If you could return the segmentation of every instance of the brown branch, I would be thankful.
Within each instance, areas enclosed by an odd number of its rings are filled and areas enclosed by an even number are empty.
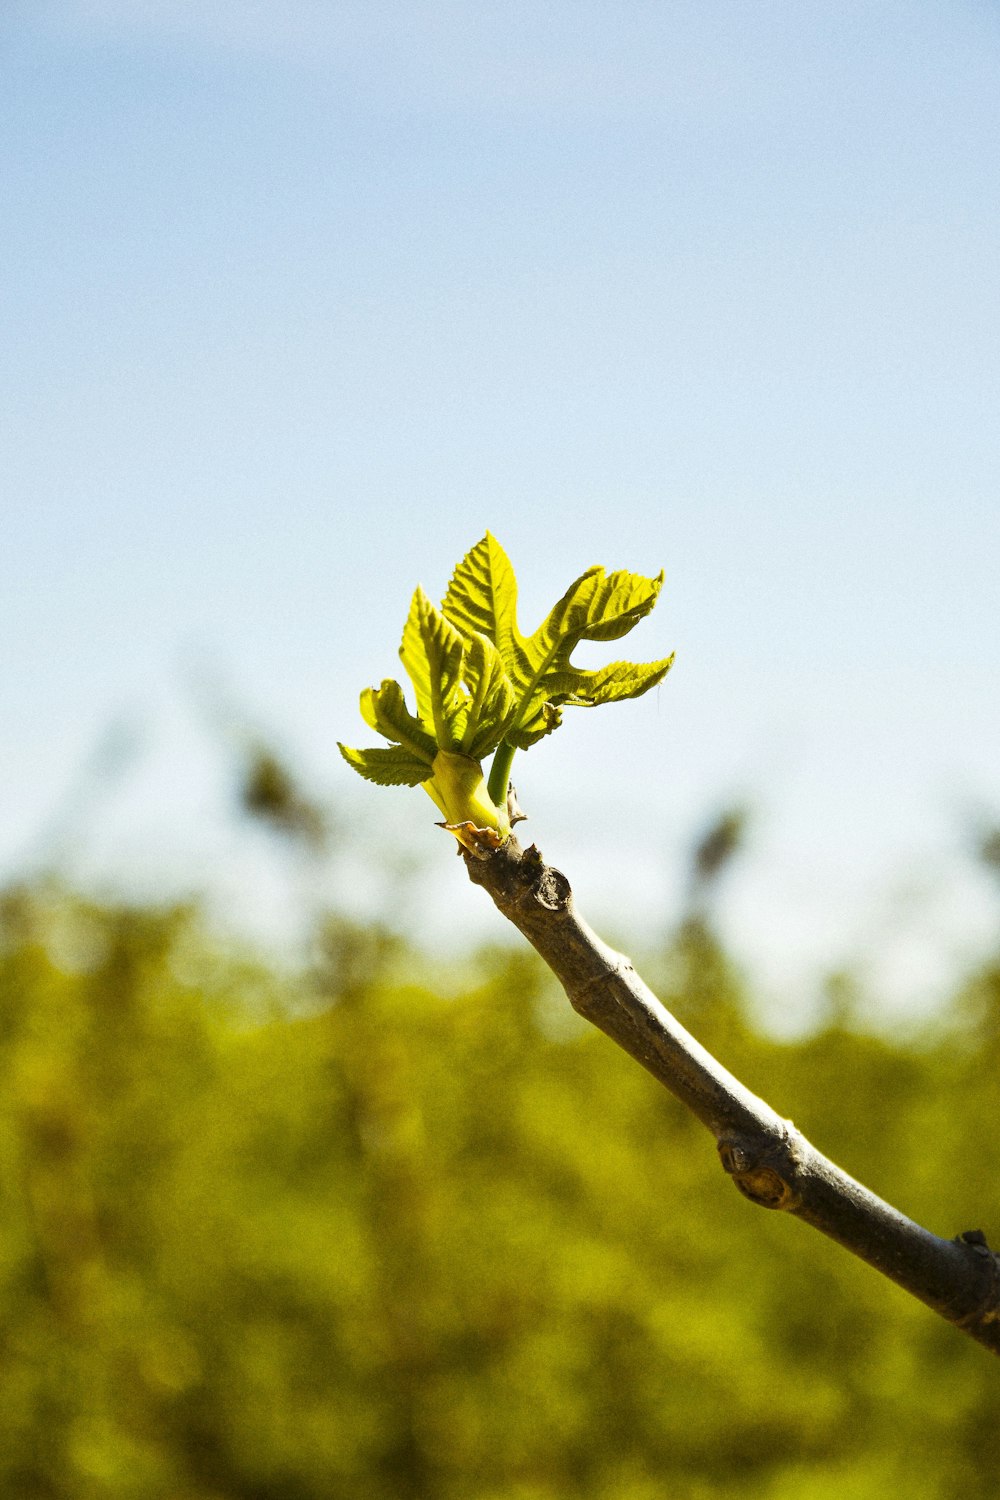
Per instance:
[[[606,945],[576,912],[568,879],[544,862],[536,847],[524,851],[513,838],[497,851],[465,854],[470,879],[486,889],[498,908],[532,944],[561,983],[574,1009],[621,1046],[697,1116],[715,1137],[722,1164],[742,1193],[757,1205],[793,1213],[854,1253],[995,1353],[1000,1353],[1000,1261],[977,1229],[950,1240],[941,1239],[899,1213],[818,1152],[801,1133],[737,1080],[680,1025],[638,976],[629,960]]]

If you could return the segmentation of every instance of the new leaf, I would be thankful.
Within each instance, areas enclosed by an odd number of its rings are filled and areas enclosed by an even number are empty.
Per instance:
[[[484,635],[472,634],[465,640],[418,588],[414,593],[399,652],[414,688],[417,714],[409,712],[401,686],[393,679],[385,679],[379,688],[367,688],[361,693],[360,709],[367,724],[394,743],[393,747],[358,750],[339,745],[345,760],[365,778],[383,785],[422,784],[442,811],[448,826],[469,824],[491,828],[502,838],[510,832],[505,806],[498,808],[489,803],[479,761],[502,741],[517,703],[496,648]]]
[[[570,655],[581,640],[611,641],[624,635],[655,606],[664,575],[651,579],[624,571],[606,574],[604,568],[591,567],[573,583],[531,637],[522,636],[516,619],[517,587],[513,569],[500,544],[489,532],[456,568],[441,610],[466,637],[474,632],[489,638],[496,645],[516,703],[505,737],[509,744],[525,750],[559,725],[562,705],[591,706],[640,696],[662,680],[674,657],[647,664],[617,662],[595,672],[573,666]]]

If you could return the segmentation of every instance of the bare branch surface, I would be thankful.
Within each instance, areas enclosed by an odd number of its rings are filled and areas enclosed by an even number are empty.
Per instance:
[[[1000,1353],[1000,1261],[977,1229],[950,1240],[937,1237],[887,1204],[817,1151],[798,1129],[737,1080],[677,1021],[639,977],[628,958],[605,945],[576,911],[568,879],[545,862],[534,846],[524,851],[513,837],[496,851],[464,852],[471,880],[485,888],[498,908],[531,943],[561,983],[574,1009],[637,1060],[714,1134],[722,1165],[742,1193],[759,1206],[791,1212],[842,1245],[995,1353]]]

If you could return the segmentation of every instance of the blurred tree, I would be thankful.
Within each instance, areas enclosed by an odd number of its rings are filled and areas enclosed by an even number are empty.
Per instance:
[[[241,746],[239,773],[239,801],[246,813],[314,853],[320,854],[326,849],[330,832],[330,819],[328,811],[304,792],[288,764],[269,745],[253,738]]]
[[[0,914],[0,1493],[25,1500],[509,1500],[706,1500],[735,1495],[768,1500],[994,1495],[1000,1391],[982,1352],[816,1236],[804,1269],[795,1226],[735,1201],[688,1114],[597,1032],[553,1024],[554,985],[532,954],[492,951],[476,956],[473,980],[441,987],[419,955],[393,935],[330,917],[317,937],[313,970],[282,976],[209,939],[195,910],[99,906],[51,888],[8,892]],[[752,1029],[739,979],[719,945],[712,960],[735,1018],[727,1034],[733,1064],[834,1145],[852,1171],[944,1222],[990,1200],[999,1164],[987,1146],[997,1109],[999,987],[992,969],[972,978],[933,1029],[913,1039],[868,1037],[844,1023],[793,1043],[774,1043]]]
[[[1000,876],[1000,824],[981,829],[977,840],[979,857],[985,866],[995,874]]]
[[[750,815],[747,806],[737,804],[725,807],[710,821],[697,838],[692,851],[688,902],[690,916],[704,915],[705,907],[718,888],[720,879],[746,844]]]
[[[321,857],[329,848],[333,821],[329,807],[306,789],[301,774],[293,768],[291,759],[278,749],[274,736],[261,732],[254,722],[254,715],[240,702],[221,671],[199,660],[188,663],[186,674],[188,688],[200,715],[212,735],[231,757],[235,775],[235,799],[238,810],[259,822],[303,852]]]

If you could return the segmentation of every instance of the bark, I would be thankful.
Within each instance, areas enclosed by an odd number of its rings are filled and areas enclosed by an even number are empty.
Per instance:
[[[524,851],[513,837],[498,850],[464,853],[471,880],[485,888],[500,911],[517,927],[559,979],[574,1009],[637,1060],[713,1133],[723,1167],[743,1195],[760,1206],[792,1213],[841,1244],[995,1353],[1000,1353],[1000,1262],[979,1230],[966,1231],[953,1240],[939,1238],[894,1209],[823,1156],[796,1128],[737,1080],[672,1016],[638,976],[628,958],[607,946],[577,913],[567,878],[543,861],[536,847]]]

